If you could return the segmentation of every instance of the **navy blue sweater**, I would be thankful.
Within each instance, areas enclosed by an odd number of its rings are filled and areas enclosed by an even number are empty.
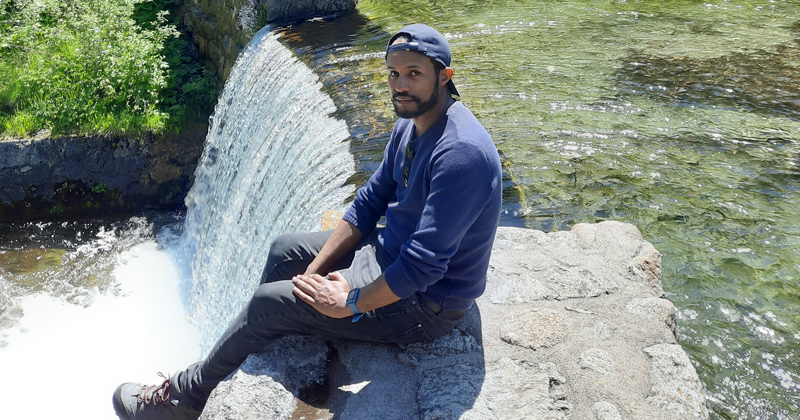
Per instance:
[[[395,126],[385,152],[383,161],[366,185],[359,189],[354,202],[343,218],[366,235],[374,229],[381,216],[386,215],[386,226],[379,238],[383,247],[381,260],[390,262],[384,273],[388,286],[398,297],[405,298],[417,292],[446,309],[455,310],[467,309],[484,290],[492,245],[499,220],[502,198],[502,178],[500,161],[496,147],[487,132],[470,111],[457,101],[420,138],[415,138],[413,120],[401,118]]]

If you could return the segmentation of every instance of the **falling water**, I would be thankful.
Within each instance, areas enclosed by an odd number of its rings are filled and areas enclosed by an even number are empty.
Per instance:
[[[211,122],[204,151],[197,169],[195,183],[186,200],[188,209],[183,236],[183,258],[191,262],[191,275],[185,285],[188,314],[203,333],[203,349],[207,349],[235,315],[258,283],[270,242],[278,235],[288,232],[318,230],[324,212],[331,209],[340,210],[353,191],[352,186],[345,186],[347,178],[354,172],[354,162],[348,148],[349,133],[345,123],[329,116],[336,110],[332,100],[321,92],[318,77],[277,40],[277,36],[265,28],[254,37],[239,57],[224,88]]]

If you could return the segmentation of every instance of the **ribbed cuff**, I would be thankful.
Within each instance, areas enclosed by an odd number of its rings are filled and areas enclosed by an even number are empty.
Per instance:
[[[418,290],[406,279],[406,278],[399,263],[396,261],[384,270],[384,276],[389,287],[393,293],[402,299],[410,296]]]

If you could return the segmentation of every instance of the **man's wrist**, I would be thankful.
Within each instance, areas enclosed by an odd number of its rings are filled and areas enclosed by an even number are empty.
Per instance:
[[[347,300],[346,303],[355,316],[351,322],[355,322],[359,320],[363,314],[358,308],[356,304],[360,292],[360,288],[351,289],[347,296]]]

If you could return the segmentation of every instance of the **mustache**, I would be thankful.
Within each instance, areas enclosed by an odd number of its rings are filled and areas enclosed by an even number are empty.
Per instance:
[[[394,99],[401,98],[406,98],[420,103],[421,99],[415,96],[407,94],[402,94],[398,92],[397,92],[392,95],[393,100]]]

